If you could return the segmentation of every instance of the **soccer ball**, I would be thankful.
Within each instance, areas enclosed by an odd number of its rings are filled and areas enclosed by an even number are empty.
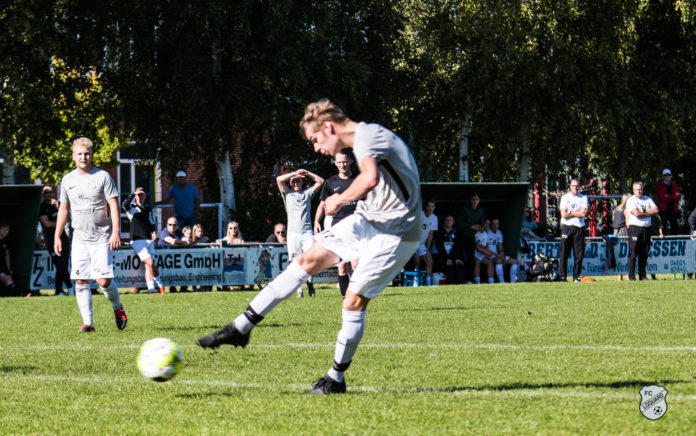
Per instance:
[[[167,338],[153,338],[143,343],[138,354],[137,363],[138,368],[143,376],[154,381],[159,382],[167,381],[174,377],[180,370],[183,365],[184,360],[182,351],[178,344]]]

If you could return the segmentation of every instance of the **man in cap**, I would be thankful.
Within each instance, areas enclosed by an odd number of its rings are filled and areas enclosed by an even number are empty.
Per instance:
[[[322,177],[303,169],[299,169],[296,171],[278,176],[276,180],[287,210],[287,245],[289,264],[297,254],[308,251],[314,242],[314,237],[311,216],[311,201],[313,194],[320,190],[324,181]],[[310,298],[315,295],[314,289],[310,279],[307,283]],[[314,184],[304,189],[305,177],[311,178]],[[298,297],[303,297],[301,285],[296,291]]]
[[[186,182],[187,175],[185,171],[181,170],[176,173],[176,184],[171,187],[165,199],[156,203],[156,205],[169,204],[174,201],[175,214],[180,229],[186,226],[193,227],[196,223],[196,219],[199,215],[200,203],[200,196],[195,186]]]
[[[672,181],[672,175],[670,169],[663,169],[663,180],[657,183],[657,191],[659,215],[665,229],[668,222],[669,224],[669,233],[674,234],[678,233],[677,228],[678,209],[681,198],[681,193],[676,183]]]

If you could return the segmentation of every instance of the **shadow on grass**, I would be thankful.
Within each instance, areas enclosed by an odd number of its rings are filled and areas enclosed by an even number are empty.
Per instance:
[[[35,370],[39,368],[38,367],[25,365],[20,365],[22,366],[0,366],[0,373],[21,372],[30,372]]]
[[[393,310],[400,312],[419,312],[442,311],[465,311],[486,308],[485,306],[472,306],[470,307],[433,307],[423,308],[403,309]]]
[[[503,391],[526,390],[560,389],[567,388],[607,388],[616,389],[633,388],[639,391],[643,386],[658,384],[658,385],[692,383],[694,380],[629,380],[625,381],[621,381],[601,383],[598,382],[594,383],[543,383],[539,384],[527,383],[517,383],[498,385],[470,386],[435,388],[415,388],[414,391],[421,392],[447,392],[470,391]]]

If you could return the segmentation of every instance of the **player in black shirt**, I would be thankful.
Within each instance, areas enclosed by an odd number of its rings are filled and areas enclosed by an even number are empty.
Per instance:
[[[131,222],[130,231],[131,245],[142,261],[145,266],[145,278],[148,289],[148,293],[156,293],[155,285],[161,294],[165,294],[165,289],[161,280],[160,280],[158,268],[154,263],[155,245],[157,238],[157,233],[154,225],[150,219],[151,209],[150,205],[146,203],[146,193],[142,187],[138,187],[135,191],[126,198],[122,204],[122,208],[125,212]]]
[[[345,191],[352,183],[355,178],[351,171],[350,166],[353,161],[350,155],[340,152],[335,155],[334,162],[338,170],[338,174],[330,177],[324,182],[320,196],[321,201],[317,209],[314,222],[314,234],[321,233],[321,220],[324,215],[325,199],[334,194],[339,194]],[[350,279],[350,275],[358,262],[354,261],[349,264],[345,263],[338,264],[338,283],[341,294],[344,298]],[[334,216],[326,216],[325,228],[331,227],[347,216],[353,214],[357,204],[357,200],[342,206]]]
[[[61,296],[65,295],[63,291],[63,284],[69,295],[74,295],[68,264],[71,250],[70,239],[66,231],[61,233],[61,238],[64,255],[60,256],[56,255],[54,249],[54,241],[56,224],[59,204],[55,198],[55,194],[51,186],[46,185],[43,189],[43,197],[39,212],[39,220],[41,225],[45,243],[51,257],[55,270],[55,296]]]

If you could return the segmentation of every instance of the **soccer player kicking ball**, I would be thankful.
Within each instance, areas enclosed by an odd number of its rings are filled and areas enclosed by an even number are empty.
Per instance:
[[[338,334],[333,365],[325,376],[316,381],[309,394],[345,393],[344,371],[349,367],[363,334],[366,310],[370,300],[378,296],[381,292],[400,271],[418,246],[421,234],[421,200],[418,171],[413,156],[404,142],[392,132],[380,125],[355,122],[346,117],[342,110],[328,100],[324,99],[307,106],[300,124],[301,135],[311,142],[316,152],[333,157],[345,148],[352,148],[361,172],[347,190],[325,198],[325,213],[332,216],[343,205],[360,199],[354,214],[315,236],[315,242],[309,250],[297,256],[293,262],[252,300],[246,311],[220,330],[195,342],[203,348],[215,348],[222,344],[245,347],[248,343],[251,329],[282,301],[292,296],[293,292],[313,275],[328,267],[360,258],[359,264],[351,277],[342,308],[342,326]]]
[[[120,249],[120,212],[117,198],[118,191],[112,178],[108,173],[92,165],[93,151],[92,141],[87,138],[77,138],[72,145],[72,156],[77,168],[64,176],[61,182],[60,203],[55,231],[54,250],[58,256],[62,255],[62,245],[60,237],[68,220],[69,212],[72,219],[71,223],[74,230],[71,257],[71,279],[75,280],[75,295],[83,320],[80,332],[94,332],[90,280],[94,278],[113,308],[118,329],[125,329],[127,318],[119,297],[118,290],[113,281],[113,267],[112,250]]]

